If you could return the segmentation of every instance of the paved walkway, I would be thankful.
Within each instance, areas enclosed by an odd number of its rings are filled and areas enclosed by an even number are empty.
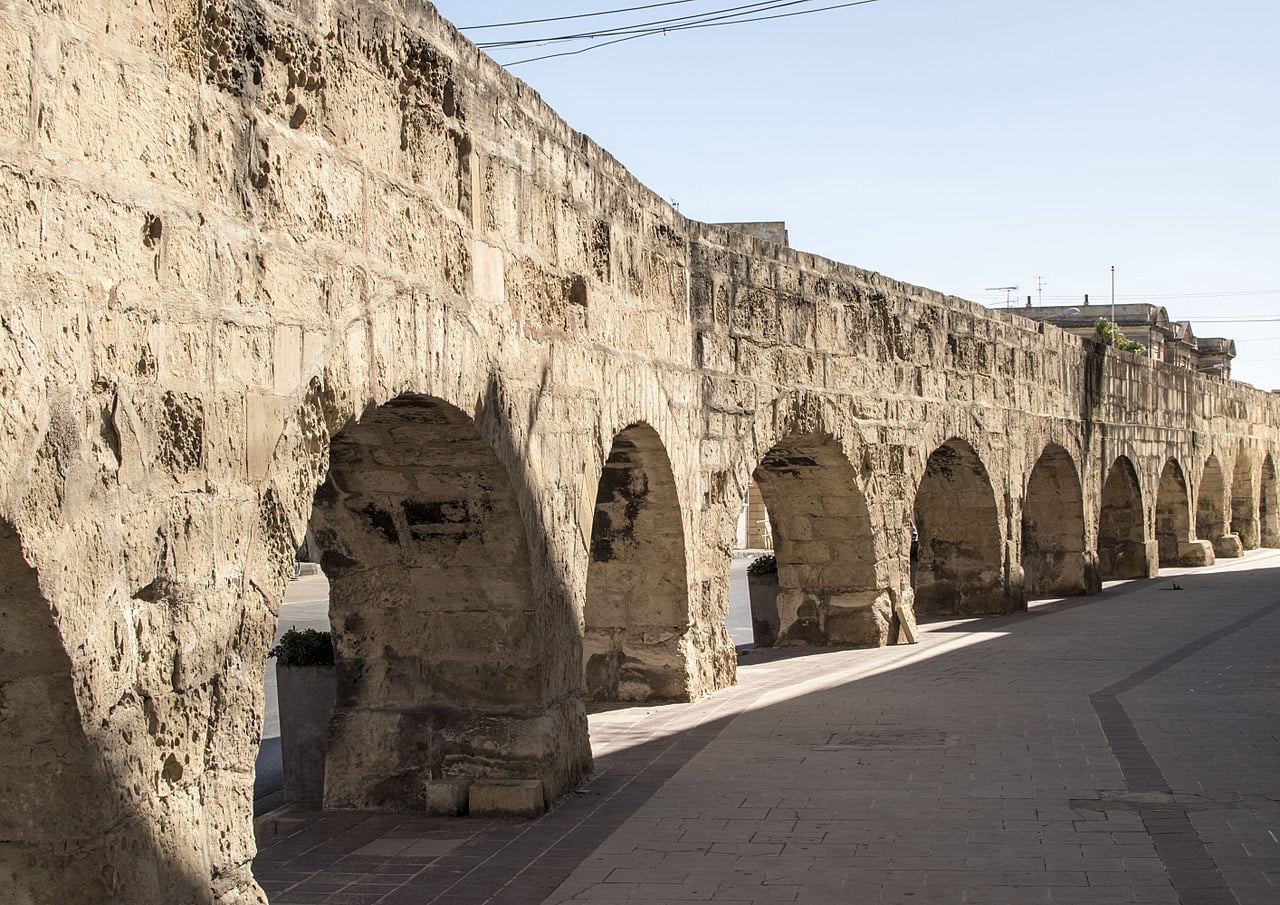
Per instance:
[[[752,654],[744,659],[738,686],[696,704],[611,710],[591,717],[598,774],[584,790],[538,821],[433,820],[409,815],[332,813],[313,818],[261,850],[255,869],[272,902],[356,905],[379,903],[841,903],[1154,903],[1276,905],[1280,892],[1280,551],[1262,551],[1204,570],[1168,572],[1157,580],[1113,585],[1097,597],[1040,605],[1018,616],[928,625],[919,645],[878,650]]]

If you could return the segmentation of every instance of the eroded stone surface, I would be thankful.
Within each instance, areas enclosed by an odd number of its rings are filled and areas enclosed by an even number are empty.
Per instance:
[[[297,545],[312,522],[330,572],[340,685],[325,787],[331,804],[418,807],[427,781],[470,777],[541,782],[552,802],[591,768],[583,705],[584,650],[606,654],[605,695],[698,697],[734,681],[735,655],[724,626],[735,521],[749,475],[770,486],[788,641],[875,645],[911,637],[916,612],[1007,612],[1063,576],[1087,578],[1094,551],[1103,575],[1153,574],[1157,542],[1175,554],[1194,542],[1191,503],[1210,452],[1231,477],[1229,526],[1248,544],[1278,544],[1276,397],[1107,350],[1009,315],[683,217],[423,6],[375,2],[287,5],[218,0],[156,8],[88,2],[40,6],[0,1],[0,276],[0,516],[0,723],[0,887],[20,902],[261,903],[252,875],[252,782],[266,653]],[[628,566],[607,582],[630,597],[600,624],[588,616],[594,540],[598,512],[628,523],[634,547],[609,538]],[[1043,532],[1043,512],[1080,505],[1083,534]],[[640,424],[649,454],[617,482],[626,432]],[[1034,473],[1051,446],[1069,458],[1080,485]],[[923,523],[913,593],[908,522]]]

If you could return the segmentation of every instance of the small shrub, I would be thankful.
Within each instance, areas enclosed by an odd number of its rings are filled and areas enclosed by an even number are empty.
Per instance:
[[[301,631],[291,627],[269,651],[269,656],[276,658],[278,665],[292,667],[298,666],[331,665],[335,662],[331,633],[308,629]]]
[[[775,554],[764,554],[754,559],[749,565],[747,571],[749,575],[755,575],[776,574],[777,570],[777,563]]]
[[[1115,338],[1114,344],[1118,349],[1140,355],[1145,355],[1147,351],[1145,346],[1137,341],[1131,340],[1118,331],[1114,324],[1105,318],[1100,318],[1095,325],[1096,332],[1108,345],[1112,344],[1113,333]]]

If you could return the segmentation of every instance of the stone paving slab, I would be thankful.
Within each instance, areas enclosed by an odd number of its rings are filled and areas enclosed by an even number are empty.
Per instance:
[[[1157,580],[1112,585],[1100,596],[1045,604],[1017,616],[924,625],[919,645],[875,650],[754,653],[743,660],[739,686],[696,704],[614,709],[591,715],[598,774],[583,790],[538,821],[435,819],[410,815],[327,813],[261,850],[254,870],[273,903],[683,903],[1154,903],[1274,905],[1280,897],[1280,551],[1262,551],[1207,569],[1170,571]]]

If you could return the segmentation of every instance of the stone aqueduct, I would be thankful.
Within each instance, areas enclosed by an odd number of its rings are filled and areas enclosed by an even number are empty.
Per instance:
[[[744,485],[754,473],[774,517],[786,640],[814,644],[895,644],[918,612],[976,614],[1018,611],[1030,595],[1093,592],[1101,577],[1154,575],[1160,562],[1199,563],[1258,544],[1277,545],[1278,397],[1108,350],[1029,321],[682,217],[424,6],[350,0],[179,0],[170,4],[0,1],[0,420],[0,576],[0,884],[5,902],[253,902],[252,789],[266,655],[296,547],[309,523],[323,548],[339,657],[340,701],[331,728],[327,803],[333,807],[414,807],[425,778],[458,774],[539,778],[555,800],[591,770],[584,699],[693,699],[734,682],[736,656],[724,628],[731,544]],[[914,592],[904,525],[914,514],[922,534]]]

